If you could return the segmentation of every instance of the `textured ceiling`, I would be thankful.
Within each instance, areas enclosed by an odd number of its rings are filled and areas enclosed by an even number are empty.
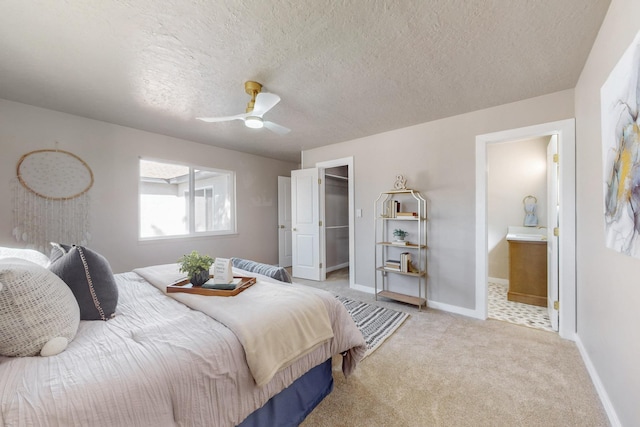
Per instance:
[[[411,1],[347,0],[336,1],[264,0],[70,0],[66,1],[0,0],[0,94],[2,98],[180,138],[281,159],[299,161],[300,151],[574,87],[607,9],[609,0],[415,0]],[[243,113],[250,96],[243,91],[246,79],[261,82],[265,90],[280,95],[283,100],[264,117],[293,130],[283,137],[264,129],[247,129],[241,121],[208,124],[194,119],[200,116],[224,116]]]

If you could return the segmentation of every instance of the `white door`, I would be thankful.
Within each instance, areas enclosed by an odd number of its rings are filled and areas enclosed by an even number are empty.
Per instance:
[[[288,267],[292,265],[292,240],[291,231],[292,227],[291,214],[291,177],[278,176],[278,221],[279,261],[279,266],[284,267]]]
[[[324,280],[323,273],[321,251],[321,220],[320,209],[321,183],[320,178],[321,172],[315,168],[292,171],[291,182],[292,228],[292,272],[294,277],[318,281]]]
[[[553,135],[551,138],[547,148],[547,215],[548,219],[547,236],[547,258],[548,280],[548,311],[553,330],[558,331],[558,311],[555,307],[555,303],[558,299],[559,277],[559,251],[558,238],[553,231],[558,228],[559,214],[559,200],[558,163],[557,159],[558,147],[558,140],[557,135]]]

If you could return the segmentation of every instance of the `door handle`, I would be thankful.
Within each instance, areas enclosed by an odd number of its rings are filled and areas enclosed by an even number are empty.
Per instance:
[[[280,225],[279,227],[280,229],[284,229],[286,227],[284,225]]]
[[[297,231],[297,229],[296,228],[292,228],[292,231]]]

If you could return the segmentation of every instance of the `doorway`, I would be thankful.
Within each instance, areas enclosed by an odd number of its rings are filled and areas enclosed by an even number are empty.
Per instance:
[[[557,322],[552,323],[551,316],[558,313],[549,311],[549,297],[557,292],[557,274],[550,274],[557,263],[552,260],[558,256],[554,241],[558,238],[552,235],[549,240],[547,230],[556,226],[553,216],[549,214],[558,203],[552,191],[548,191],[550,179],[554,180],[557,187],[557,177],[550,177],[548,171],[554,168],[553,155],[548,165],[548,152],[555,136],[544,136],[529,139],[489,144],[487,148],[487,227],[488,245],[486,249],[488,258],[488,317],[494,319],[548,331],[557,331]]]
[[[348,274],[349,280],[349,286],[353,288],[355,281],[355,238],[354,177],[354,161],[353,156],[316,163],[316,168],[323,169],[325,177],[325,185],[328,181],[326,175],[335,175],[338,170],[341,178],[329,178],[329,179],[342,181],[340,185],[342,187],[338,202],[341,213],[340,224],[341,244],[342,249],[346,246],[348,253],[346,266],[344,264],[344,254],[342,254],[341,263],[336,263],[338,275],[339,274],[341,265],[343,274]],[[332,226],[328,221],[326,187],[320,204],[323,223]],[[327,265],[327,253],[326,238],[324,238],[321,247],[324,265]],[[345,200],[344,187],[346,183],[346,198]],[[348,272],[343,271],[345,266],[348,267]],[[328,233],[337,233],[335,230]],[[328,232],[325,226],[325,234]],[[345,246],[345,237],[347,240]]]
[[[353,156],[318,163],[312,168],[292,172],[292,196],[293,264],[292,269],[294,276],[316,280],[325,280],[326,274],[335,271],[346,275],[348,269],[349,285],[353,286],[355,281],[354,216],[354,185]],[[312,198],[317,200],[307,200],[311,190],[300,194],[298,180],[307,175],[317,177],[319,189]],[[311,238],[301,239],[301,228],[299,218],[312,218],[308,223],[316,225],[318,239]],[[308,261],[309,267],[310,272],[305,271],[304,261]],[[304,254],[309,255],[309,260],[305,260]],[[316,209],[318,212],[308,212]],[[338,252],[328,253],[328,250]]]
[[[487,149],[488,145],[539,137],[557,135],[558,143],[558,158],[559,204],[562,208],[558,211],[559,249],[559,286],[558,305],[559,327],[558,331],[561,337],[575,340],[576,322],[575,221],[575,123],[574,119],[560,121],[477,136],[476,141],[476,307],[475,316],[486,320],[488,308],[487,288],[488,270],[488,227],[487,218],[488,214],[487,197],[488,174]]]
[[[348,183],[348,165],[328,168],[324,170],[325,184],[324,198],[325,226],[325,254],[327,280],[332,280],[338,277],[346,279],[349,275],[349,214]]]

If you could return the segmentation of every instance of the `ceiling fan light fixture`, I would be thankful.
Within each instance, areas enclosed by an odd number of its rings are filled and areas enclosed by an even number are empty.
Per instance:
[[[255,116],[250,116],[245,118],[245,126],[250,128],[257,129],[262,128],[264,125],[262,118]]]

